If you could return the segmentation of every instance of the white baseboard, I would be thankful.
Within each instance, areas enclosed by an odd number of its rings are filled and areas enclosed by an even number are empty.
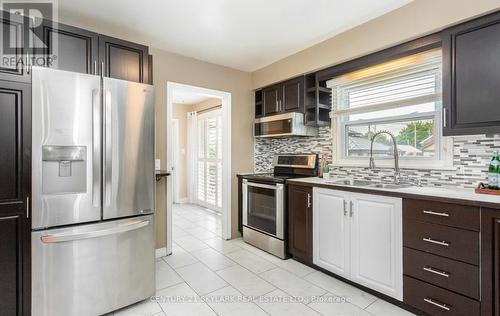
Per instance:
[[[159,248],[155,250],[155,256],[156,258],[160,258],[166,256],[167,254],[167,252],[166,247],[162,247],[164,248]]]

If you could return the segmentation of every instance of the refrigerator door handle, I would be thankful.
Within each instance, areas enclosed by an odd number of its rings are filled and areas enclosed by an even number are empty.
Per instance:
[[[104,150],[104,181],[105,205],[108,206],[111,204],[112,186],[112,122],[111,95],[111,91],[107,90],[103,90],[104,96],[105,117]]]
[[[92,114],[93,118],[92,135],[93,148],[92,155],[92,167],[93,165],[92,174],[93,185],[92,190],[92,202],[94,207],[99,207],[101,202],[101,163],[100,159],[101,153],[101,118],[100,97],[100,93],[99,89],[92,89]]]
[[[72,241],[99,237],[132,231],[149,225],[150,220],[139,220],[131,222],[116,227],[93,231],[68,234],[65,233],[49,235],[41,236],[40,238],[43,243],[55,243]]]

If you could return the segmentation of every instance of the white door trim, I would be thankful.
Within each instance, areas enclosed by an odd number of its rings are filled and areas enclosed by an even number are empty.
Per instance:
[[[172,138],[173,144],[172,143],[173,151],[173,162],[172,166],[174,167],[172,170],[172,174],[174,182],[173,193],[173,202],[178,204],[180,199],[179,194],[179,157],[180,152],[179,141],[179,119],[172,119],[172,132],[173,140]]]
[[[179,91],[191,93],[201,94],[222,99],[223,133],[223,155],[222,198],[223,202],[222,211],[222,238],[227,239],[231,239],[231,93],[183,84],[172,82],[167,82],[166,127],[167,140],[166,149],[166,167],[168,171],[172,170],[173,156],[171,123],[173,112],[173,91]],[[167,211],[167,254],[172,253],[172,215],[173,193],[173,181],[172,177],[167,177],[167,197],[166,201]]]

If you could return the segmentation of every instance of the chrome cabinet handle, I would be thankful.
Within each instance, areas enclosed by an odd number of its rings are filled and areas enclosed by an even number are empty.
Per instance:
[[[438,307],[445,310],[450,311],[451,308],[452,307],[444,303],[442,303],[430,298],[424,298],[424,301],[430,304]]]
[[[29,218],[30,206],[30,199],[28,195],[26,198],[26,218]]]
[[[101,75],[103,78],[105,74],[104,73],[104,62],[101,62]]]
[[[97,75],[97,60],[94,60],[94,75]]]
[[[425,237],[424,236],[423,241],[439,245],[447,247],[451,244],[450,243],[446,241],[440,241],[433,239],[429,237]]]
[[[443,127],[447,127],[447,111],[446,107],[443,107]]]
[[[353,208],[353,203],[354,202],[350,201],[350,217],[352,217],[354,213]]]
[[[449,214],[444,212],[436,212],[428,210],[423,210],[424,215],[425,214],[438,216],[445,217],[449,217]]]
[[[344,212],[344,216],[347,216],[347,201],[345,200],[343,200],[343,206]]]
[[[424,268],[423,266],[423,270],[428,272],[442,276],[448,278],[450,277],[450,273],[444,271],[440,271],[434,268],[429,266],[425,266]]]
[[[311,196],[308,192],[307,197],[307,207],[310,208],[311,206]]]

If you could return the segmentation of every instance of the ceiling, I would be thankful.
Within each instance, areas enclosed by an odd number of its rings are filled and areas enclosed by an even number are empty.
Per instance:
[[[135,38],[140,38],[145,44],[179,54],[245,71],[254,71],[290,55],[411,2],[412,0],[225,0],[104,0],[58,0],[59,14],[65,16],[68,23],[73,18],[82,21],[95,21],[114,29],[119,29]]]
[[[206,95],[189,92],[174,90],[173,93],[173,103],[178,104],[187,104],[191,105],[194,104],[198,104],[202,102],[213,98],[213,97]]]

